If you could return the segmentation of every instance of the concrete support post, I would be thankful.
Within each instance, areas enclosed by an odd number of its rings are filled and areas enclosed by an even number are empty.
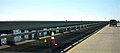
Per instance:
[[[78,26],[75,27],[77,31],[78,27]]]
[[[82,28],[84,28],[82,24],[81,27]]]
[[[7,39],[7,45],[15,45],[14,37],[12,36],[8,38]]]
[[[85,29],[87,26],[87,24],[85,24]]]
[[[48,31],[47,34],[47,35],[51,35],[52,31]]]
[[[83,28],[85,28],[85,24],[84,23]]]
[[[77,29],[80,29],[80,26],[78,26]]]
[[[44,36],[42,31],[41,33],[41,37],[43,37]],[[39,32],[38,34],[40,34]]]
[[[67,29],[63,29],[63,32],[67,31],[65,30]]]
[[[67,33],[68,29],[67,26],[65,30]]]
[[[76,27],[73,27],[72,30],[76,30]]]
[[[88,24],[86,24],[86,27],[88,27]]]
[[[74,30],[72,29],[74,28],[70,27],[71,30]]]
[[[76,30],[76,27],[73,27],[73,30]]]
[[[62,28],[61,30],[58,31],[61,33],[63,33],[64,32]]]
[[[29,37],[32,37],[29,39],[34,39],[35,37],[35,33],[32,33],[32,35],[31,33]],[[31,32],[36,32],[36,30],[32,30]]]
[[[36,38],[34,39],[39,39],[39,34],[40,33],[36,32],[34,37]]]
[[[24,40],[24,36],[25,35],[21,36],[22,40]]]
[[[29,40],[33,39],[32,36],[32,34],[29,35]]]
[[[64,32],[67,32],[67,29],[64,29]]]
[[[55,35],[57,32],[55,31],[57,30],[53,31]]]
[[[71,32],[71,29],[69,28],[66,30],[69,32]]]
[[[2,45],[1,42],[1,38],[0,41],[0,47]]]
[[[81,25],[79,25],[79,29],[81,29]]]

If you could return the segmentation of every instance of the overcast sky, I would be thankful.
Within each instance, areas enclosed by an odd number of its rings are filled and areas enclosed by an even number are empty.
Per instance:
[[[0,21],[15,21],[19,20],[20,21],[24,20],[24,21],[28,20],[29,21],[33,20],[40,21],[66,21],[64,20],[73,21],[82,21],[80,20],[85,21],[104,21],[112,19],[119,19],[120,21],[120,0],[0,0]]]

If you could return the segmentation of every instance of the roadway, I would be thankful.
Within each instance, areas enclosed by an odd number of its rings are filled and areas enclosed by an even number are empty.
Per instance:
[[[120,23],[118,23],[118,27],[109,27],[109,25],[106,26],[99,31],[88,38],[74,47],[66,52],[69,53],[120,53]]]

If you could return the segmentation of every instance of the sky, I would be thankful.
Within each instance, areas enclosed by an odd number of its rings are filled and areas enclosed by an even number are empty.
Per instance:
[[[120,0],[0,0],[0,21],[66,21],[64,20],[73,21],[109,21],[111,19],[115,19],[120,20]]]

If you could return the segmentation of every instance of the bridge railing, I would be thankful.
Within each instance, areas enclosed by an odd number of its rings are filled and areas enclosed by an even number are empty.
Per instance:
[[[41,35],[44,35],[40,33],[46,32],[50,32],[45,36],[51,36],[51,32],[55,31],[54,32],[57,30],[59,30],[58,34],[59,33],[62,33],[66,31],[70,31],[69,32],[72,30],[81,29],[92,26],[99,25],[99,23],[90,23],[92,24],[87,24],[79,25],[69,26],[57,28],[53,28],[45,30],[36,30],[36,32],[20,33],[21,34],[5,34],[1,36],[0,37],[0,45],[6,45],[7,44],[8,45],[15,45],[16,42],[15,41],[14,37],[18,36],[25,37],[23,36],[28,35],[29,36],[29,40],[34,39],[39,39],[40,37],[44,37]],[[5,44],[3,44],[2,41],[2,39],[6,39],[6,41],[3,41],[7,43]],[[34,34],[34,38],[32,38],[32,34]],[[21,40],[22,41],[23,38],[24,39],[23,37]],[[16,41],[19,42],[20,42],[20,41]],[[25,40],[23,40],[23,41],[24,41]]]

